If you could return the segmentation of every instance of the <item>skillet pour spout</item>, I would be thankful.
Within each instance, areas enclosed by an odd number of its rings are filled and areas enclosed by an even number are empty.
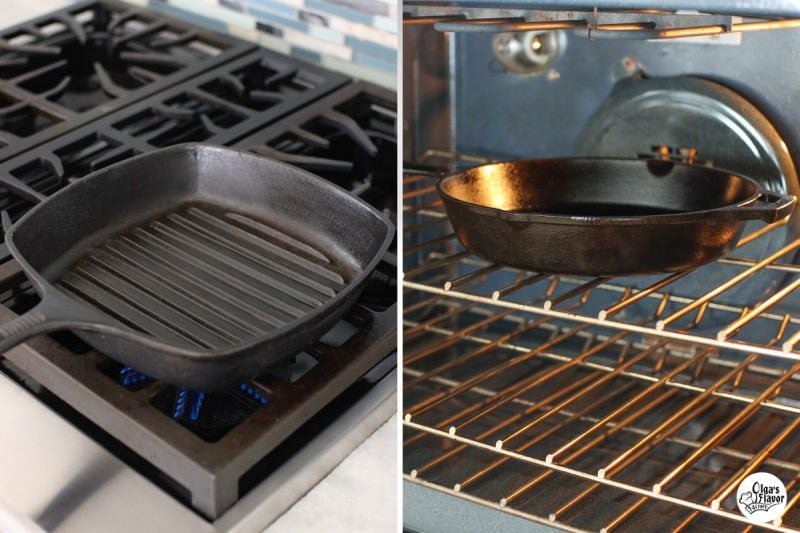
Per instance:
[[[728,253],[738,242],[746,221],[758,219],[771,224],[792,214],[796,198],[762,189],[754,180],[721,169],[683,164],[670,161],[602,158],[554,158],[498,163],[476,167],[447,176],[438,182],[437,188],[458,239],[468,250],[492,262],[535,272],[601,277],[641,275],[686,271],[713,261]]]

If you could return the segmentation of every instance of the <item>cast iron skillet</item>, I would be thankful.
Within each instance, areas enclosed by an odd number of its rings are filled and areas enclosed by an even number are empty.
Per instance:
[[[186,144],[132,158],[87,176],[37,205],[8,231],[5,242],[42,298],[35,309],[0,328],[0,354],[33,335],[69,328],[101,352],[152,377],[194,390],[210,392],[258,375],[278,360],[301,351],[333,326],[356,300],[368,277],[392,242],[393,227],[381,214],[359,199],[327,181],[292,166],[255,155],[210,145]]]
[[[747,220],[758,219],[771,223],[791,214],[795,198],[762,190],[754,180],[717,169],[658,160],[635,160],[600,158],[561,158],[508,162],[475,167],[446,177],[438,182],[438,190],[457,237],[467,249],[490,261],[535,272],[592,276],[622,276],[684,271],[712,261],[724,255],[734,247]]]

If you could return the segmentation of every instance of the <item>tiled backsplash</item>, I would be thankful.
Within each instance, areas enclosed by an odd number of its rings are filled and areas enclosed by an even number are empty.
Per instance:
[[[148,5],[154,9],[175,15],[218,31],[227,32],[269,48],[320,64],[327,67],[396,90],[396,60],[398,13],[397,0],[134,0],[133,3]]]

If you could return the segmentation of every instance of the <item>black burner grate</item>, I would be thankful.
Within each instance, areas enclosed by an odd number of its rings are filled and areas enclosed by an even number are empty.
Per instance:
[[[353,84],[324,98],[271,126],[260,130],[236,142],[234,146],[304,168],[333,182],[361,197],[389,216],[394,217],[396,201],[396,178],[397,156],[395,95],[389,91],[363,82]]]
[[[97,0],[79,3],[0,32],[0,160],[4,159],[172,85],[247,52],[253,45],[192,26],[164,15],[110,0]]]
[[[339,74],[328,72],[309,64],[263,50],[245,56],[207,73],[120,110],[1,163],[0,168],[0,212],[7,212],[9,221],[15,221],[36,203],[65,186],[71,181],[126,158],[160,148],[186,142],[205,142],[214,144],[229,145],[255,130],[269,125],[346,83],[347,79]],[[241,105],[235,93],[212,94],[202,87],[247,87],[241,94],[261,99],[260,111]],[[4,246],[0,246],[0,262],[8,260],[9,256]],[[272,94],[268,99],[258,94]]]

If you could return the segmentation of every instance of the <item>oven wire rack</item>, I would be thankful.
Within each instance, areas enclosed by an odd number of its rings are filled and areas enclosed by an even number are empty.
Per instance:
[[[762,527],[778,531],[800,530],[800,461],[800,396],[799,317],[774,309],[800,287],[796,279],[764,300],[747,306],[720,302],[726,291],[766,270],[798,275],[800,266],[791,262],[800,240],[793,241],[763,258],[750,259],[732,254],[718,262],[730,268],[731,276],[697,297],[672,294],[672,285],[693,272],[666,275],[640,289],[616,279],[554,276],[511,269],[482,260],[463,249],[452,232],[435,190],[436,176],[413,171],[404,176],[404,251],[409,267],[404,274],[404,480],[566,530],[626,530],[655,516],[677,530],[699,527],[754,527],[736,508],[736,489],[746,475],[765,468],[786,482],[789,498],[783,517]],[[485,158],[431,150],[423,158],[458,163],[485,163]],[[785,219],[744,236],[740,248],[787,223]],[[752,330],[769,337],[758,343],[740,339]],[[642,303],[649,314],[632,318],[625,312]],[[597,513],[596,498],[612,502]],[[720,325],[709,322],[713,313]]]

